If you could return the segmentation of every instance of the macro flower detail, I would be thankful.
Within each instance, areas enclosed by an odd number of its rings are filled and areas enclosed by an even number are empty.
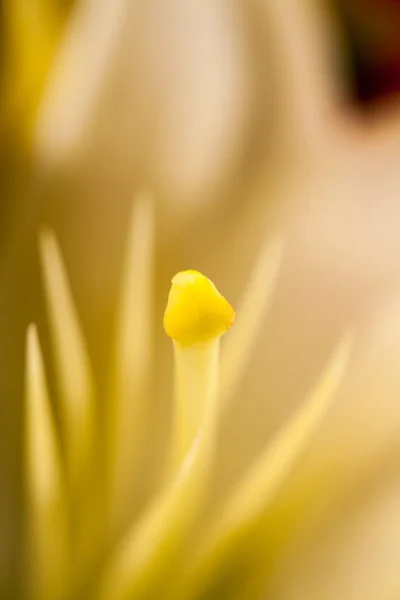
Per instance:
[[[268,558],[263,541],[268,535],[265,525],[272,499],[316,429],[339,388],[347,367],[351,341],[346,335],[320,378],[299,409],[261,453],[222,507],[204,521],[204,507],[210,491],[210,477],[222,414],[251,357],[259,323],[267,311],[282,254],[281,240],[270,240],[262,251],[237,312],[237,324],[234,310],[209,279],[197,271],[183,271],[174,276],[163,323],[167,334],[173,339],[175,382],[171,434],[164,468],[154,495],[136,516],[130,510],[135,491],[134,471],[141,457],[140,448],[144,442],[140,422],[146,411],[148,377],[152,370],[151,332],[152,328],[154,211],[148,195],[136,198],[127,248],[115,345],[110,362],[110,393],[104,411],[97,401],[96,386],[62,256],[54,235],[47,230],[40,236],[40,248],[51,333],[57,394],[53,400],[47,381],[47,371],[35,325],[30,326],[27,335],[26,392],[26,486],[28,502],[26,525],[27,584],[24,598],[46,600],[89,598],[95,600],[180,600],[261,598],[263,577]],[[221,348],[220,339],[234,323],[233,331],[228,333]]]
[[[215,287],[213,283],[197,271],[186,271],[177,274],[173,279],[164,319],[164,325],[167,335],[183,345],[189,345],[219,337],[230,328],[235,319],[235,314],[232,308]]]

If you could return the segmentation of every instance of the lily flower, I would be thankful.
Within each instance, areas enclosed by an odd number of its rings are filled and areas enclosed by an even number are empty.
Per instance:
[[[400,268],[399,223],[399,122],[395,98],[360,114],[353,98],[352,80],[344,76],[347,57],[339,40],[347,35],[326,4],[304,0],[252,0],[248,2],[156,0],[141,3],[124,0],[5,0],[3,80],[1,157],[0,254],[0,491],[0,596],[7,598],[104,598],[120,596],[190,598],[266,598],[270,600],[390,600],[397,595],[400,524],[396,483],[399,430],[398,301],[383,319],[370,319],[372,307],[396,290]],[[188,283],[187,270],[194,267],[208,275],[234,304],[238,320],[209,355],[168,340],[161,327],[168,285],[175,272]],[[346,349],[328,360],[343,331],[361,319],[364,330],[342,387],[340,383]],[[154,192],[154,202],[137,197],[131,221],[131,193],[144,188]],[[38,279],[37,233],[43,222],[52,226],[40,235],[40,264],[45,293]],[[334,383],[307,393],[323,371]],[[274,239],[274,230],[286,231],[284,259],[280,241]],[[364,48],[368,66],[372,66],[369,42]]]

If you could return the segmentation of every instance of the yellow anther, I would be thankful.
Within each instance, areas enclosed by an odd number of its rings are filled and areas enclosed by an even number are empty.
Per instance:
[[[167,335],[183,345],[189,345],[219,337],[227,331],[235,320],[235,312],[228,302],[218,291],[213,283],[206,277],[197,271],[189,270],[177,274],[172,280],[172,284],[164,317],[164,327]]]

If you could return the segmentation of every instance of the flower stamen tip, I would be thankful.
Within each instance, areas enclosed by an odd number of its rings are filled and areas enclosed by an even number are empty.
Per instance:
[[[180,272],[173,277],[167,305],[164,316],[164,327],[168,336],[183,345],[189,345],[210,340],[222,336],[231,326],[235,320],[235,312],[229,303],[218,291],[214,284],[206,277],[199,272],[194,270]]]

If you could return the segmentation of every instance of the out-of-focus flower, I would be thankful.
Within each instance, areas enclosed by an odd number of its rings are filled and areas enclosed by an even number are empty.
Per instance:
[[[240,355],[229,372],[238,377],[233,398],[222,417],[205,510],[198,527],[200,531],[232,494],[273,435],[288,418],[326,360],[340,332],[396,286],[400,271],[399,222],[399,121],[395,105],[374,107],[367,117],[356,110],[338,59],[338,36],[326,4],[307,0],[251,0],[247,3],[209,0],[195,5],[184,0],[133,2],[122,0],[83,0],[75,3],[51,62],[33,125],[33,144],[20,146],[17,138],[3,145],[2,176],[7,184],[1,209],[8,205],[16,216],[15,227],[2,217],[2,226],[12,244],[2,242],[0,269],[0,396],[5,399],[0,438],[0,596],[19,597],[10,582],[21,582],[18,540],[23,500],[20,483],[22,355],[27,321],[38,321],[51,384],[53,362],[47,358],[46,330],[40,318],[34,245],[37,211],[55,230],[66,258],[98,385],[96,396],[102,395],[109,348],[115,337],[112,330],[120,264],[133,191],[144,186],[154,191],[158,229],[155,243],[154,314],[159,324],[168,283],[173,272],[194,266],[211,276],[234,302],[247,287],[247,275],[278,220],[287,230],[287,250],[269,320],[260,320],[255,352],[243,375],[239,373]],[[255,560],[252,597],[267,577],[269,599],[383,599],[397,590],[398,525],[395,488],[386,490],[397,476],[396,456],[400,424],[396,314],[394,310],[385,328],[380,319],[363,341],[354,368],[304,455],[273,501],[252,556],[270,557],[266,569]],[[157,479],[165,445],[165,422],[172,369],[168,344],[159,327],[155,327],[154,362],[156,392],[149,421],[157,442],[144,457],[132,445],[122,454],[137,466],[137,476],[116,478],[139,486],[121,495],[127,505],[112,509],[116,540],[106,541],[99,528],[103,491],[97,491],[97,502],[81,499],[94,510],[75,510],[78,500],[68,498],[78,519],[66,531],[78,538],[76,581],[94,569],[92,547],[111,548],[119,536],[161,488]],[[143,360],[145,344],[134,346],[135,334],[125,355],[130,364]],[[234,340],[245,311],[239,308],[239,321],[225,341]],[[84,387],[70,392],[89,399],[91,391]],[[98,485],[102,477],[84,478],[88,488]],[[63,388],[82,379],[65,376]],[[63,450],[71,428],[64,423]],[[148,330],[143,317],[134,326]],[[119,440],[137,440],[140,431]],[[79,462],[72,451],[66,464]],[[140,419],[126,418],[127,428]],[[26,158],[35,169],[23,169]],[[258,270],[261,288],[265,278]]]
[[[244,305],[239,311],[237,327],[223,349],[220,378],[220,337],[234,322],[235,312],[207,278],[192,270],[174,276],[164,319],[165,330],[174,341],[176,385],[170,446],[165,466],[166,472],[149,504],[133,519],[134,496],[140,485],[133,477],[140,461],[158,441],[146,416],[152,396],[149,387],[156,371],[151,347],[153,270],[153,217],[149,199],[143,197],[136,204],[128,249],[117,332],[109,368],[110,397],[102,415],[93,384],[90,363],[67,281],[67,276],[55,238],[48,232],[42,235],[41,248],[60,402],[58,409],[60,428],[54,417],[54,404],[50,399],[37,332],[33,326],[28,330],[26,390],[27,561],[26,598],[52,599],[81,597],[103,600],[154,599],[247,598],[255,596],[270,556],[265,547],[265,524],[274,497],[318,427],[338,389],[348,361],[349,340],[344,341],[308,399],[264,450],[221,509],[196,527],[206,503],[221,414],[250,362],[257,333],[274,286],[281,252],[280,242],[270,242],[249,282]],[[102,436],[100,422],[108,429]]]

